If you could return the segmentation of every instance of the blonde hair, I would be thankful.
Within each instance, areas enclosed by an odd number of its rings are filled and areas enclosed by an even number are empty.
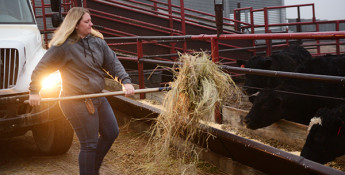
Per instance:
[[[81,38],[76,34],[75,30],[76,26],[80,21],[85,13],[86,13],[90,14],[89,10],[86,9],[82,7],[72,7],[68,12],[65,18],[61,24],[54,33],[52,40],[49,43],[49,47],[54,46],[58,46],[62,45],[71,35],[72,42],[76,42]],[[91,31],[91,35],[98,37],[103,39],[103,35],[98,31],[92,28]]]

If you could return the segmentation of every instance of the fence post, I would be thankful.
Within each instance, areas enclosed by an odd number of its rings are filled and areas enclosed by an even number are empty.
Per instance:
[[[214,0],[215,19],[216,23],[217,32],[217,36],[219,36],[223,31],[223,14],[224,4],[224,0],[222,0],[222,4],[218,4],[217,5],[216,0]]]
[[[170,36],[173,36],[174,35],[173,30],[174,30],[173,19],[172,3],[172,0],[168,0],[168,5],[169,21],[169,27],[171,30]],[[175,48],[176,43],[171,43],[173,42],[169,43],[170,45],[170,53],[176,53]],[[173,59],[173,57],[170,58]]]
[[[219,52],[218,39],[216,38],[211,38],[211,54],[212,60],[214,63],[218,63],[219,61]],[[214,114],[215,114],[214,118],[216,123],[221,124],[222,124],[222,122],[221,107],[218,103],[215,108]]]
[[[234,27],[235,31],[238,31],[238,26],[239,24],[238,23],[234,21]],[[234,9],[234,15],[233,13],[234,17],[234,20],[237,20],[237,11],[238,10]]]
[[[180,6],[181,22],[181,27],[182,35],[186,35],[186,30],[185,17],[184,4],[184,0],[180,0]],[[183,50],[183,52],[186,52],[187,50],[187,45],[186,41],[184,41]]]
[[[241,11],[237,11],[236,18],[235,20],[241,21]],[[241,31],[241,23],[236,23],[238,24],[235,29],[237,31]],[[241,8],[241,3],[237,3],[237,8]]]
[[[317,55],[320,55],[321,51],[321,50],[320,47],[321,49],[320,44],[320,40],[316,40],[317,44]],[[319,32],[319,23],[316,23],[316,32]]]
[[[145,87],[145,82],[143,69],[144,69],[143,63],[139,61],[143,56],[143,51],[142,40],[137,40],[137,53],[138,61],[137,59],[138,65],[138,77],[139,85],[139,89],[144,89]],[[145,99],[145,94],[143,93],[140,94],[140,99]]]
[[[43,25],[43,31],[45,32],[44,35],[45,48],[48,48],[48,36],[46,32],[47,30],[46,17],[45,8],[45,4],[44,0],[41,0],[42,13]]]
[[[168,0],[168,6],[169,20],[169,26],[171,29],[171,30],[175,29],[173,27],[173,17],[172,8],[172,4],[171,0]]]
[[[268,10],[267,7],[264,7],[264,17],[265,29],[265,33],[270,33],[269,26]],[[266,38],[266,47],[267,45],[266,54],[268,56],[270,56],[272,51],[271,48],[272,44],[272,40],[267,40]]]
[[[214,38],[211,38],[211,53],[212,61],[216,63],[219,62],[219,52],[218,39]]]
[[[254,20],[254,16],[253,7],[250,8],[250,13],[251,27],[251,34],[254,34],[255,32]],[[252,42],[252,46],[255,47],[256,45],[256,40],[253,39]],[[256,49],[254,49],[254,52],[253,54],[255,57],[256,53]]]
[[[336,54],[339,55],[340,53],[340,40],[338,39],[336,39]],[[340,29],[339,25],[340,25],[339,21],[336,21],[336,31],[339,31]]]

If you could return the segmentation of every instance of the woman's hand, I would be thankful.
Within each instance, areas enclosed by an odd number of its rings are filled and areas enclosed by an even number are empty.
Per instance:
[[[41,98],[39,94],[31,94],[29,97],[29,104],[34,107],[35,106],[39,106],[40,104]]]
[[[132,84],[123,84],[123,90],[125,93],[125,95],[126,97],[134,95],[134,88]]]

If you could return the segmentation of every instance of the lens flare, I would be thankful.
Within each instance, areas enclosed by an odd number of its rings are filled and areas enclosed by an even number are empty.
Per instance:
[[[42,84],[42,90],[46,90],[51,89],[57,87],[61,87],[61,76],[59,72],[57,72],[59,71],[55,72],[51,74],[45,78],[43,79]]]

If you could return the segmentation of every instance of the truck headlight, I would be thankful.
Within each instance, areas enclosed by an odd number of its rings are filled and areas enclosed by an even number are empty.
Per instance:
[[[61,88],[61,82],[62,84],[61,76],[59,71],[56,71],[45,78],[43,79],[42,84],[42,90],[47,90],[55,88]]]

